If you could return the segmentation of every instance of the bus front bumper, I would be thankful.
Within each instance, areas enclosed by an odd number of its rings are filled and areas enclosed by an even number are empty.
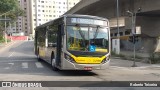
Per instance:
[[[62,69],[65,70],[97,70],[106,69],[110,66],[109,65],[110,60],[109,59],[106,63],[102,64],[79,64],[70,62],[67,60],[63,60],[64,64],[63,62],[63,66]]]

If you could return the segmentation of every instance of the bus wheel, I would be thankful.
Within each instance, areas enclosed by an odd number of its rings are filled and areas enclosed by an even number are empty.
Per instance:
[[[51,64],[52,68],[54,71],[58,71],[58,69],[55,65],[55,58],[52,58],[51,60]],[[53,57],[53,56],[52,55],[52,57]]]

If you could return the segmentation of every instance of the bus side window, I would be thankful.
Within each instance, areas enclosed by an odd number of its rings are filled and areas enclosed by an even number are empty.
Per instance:
[[[48,46],[51,47],[56,47],[57,45],[57,25],[54,25],[52,26],[51,27],[49,30],[48,35]]]

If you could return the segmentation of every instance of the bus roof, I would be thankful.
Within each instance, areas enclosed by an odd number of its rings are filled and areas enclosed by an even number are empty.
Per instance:
[[[36,29],[41,28],[43,28],[47,26],[48,25],[54,24],[52,23],[54,22],[65,17],[68,18],[66,17],[79,18],[84,18],[97,19],[101,20],[108,21],[108,19],[101,17],[89,15],[73,14],[66,14],[68,15],[63,15],[58,18],[45,23],[41,25],[36,27]]]

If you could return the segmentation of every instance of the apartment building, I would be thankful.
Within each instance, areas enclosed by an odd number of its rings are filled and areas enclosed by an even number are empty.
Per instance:
[[[12,28],[8,27],[7,33],[11,35],[12,34],[13,36],[16,32],[16,34],[21,33],[23,35],[27,35],[27,37],[30,33],[31,35],[32,30],[31,32],[31,26],[30,28],[31,24],[31,20],[30,15],[31,15],[30,11],[31,9],[30,4],[30,0],[18,0],[20,8],[25,11],[25,15],[23,16],[18,16],[18,18],[16,22],[15,21],[14,25],[10,25],[12,26]]]
[[[25,11],[25,15],[23,16],[19,16],[17,21],[14,28],[13,26],[11,30],[9,28],[8,32],[9,34],[14,33],[24,33],[24,35],[28,36],[32,36],[34,35],[34,31],[35,27],[43,24],[49,21],[57,18],[64,14],[66,12],[78,3],[81,0],[18,0],[19,4],[20,7]]]
[[[31,26],[32,28],[32,33],[34,36],[34,29],[35,27],[43,24],[47,22],[57,18],[64,14],[66,12],[78,3],[81,0],[32,0],[32,11],[31,15],[32,21],[31,20],[32,24]]]

